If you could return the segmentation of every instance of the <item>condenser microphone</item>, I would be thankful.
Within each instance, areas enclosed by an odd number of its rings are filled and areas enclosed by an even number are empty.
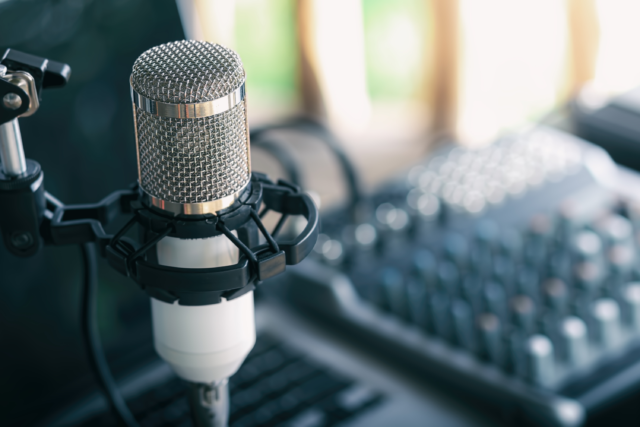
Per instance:
[[[99,348],[94,325],[95,268],[86,244],[95,244],[110,266],[139,285],[150,296],[155,350],[181,378],[191,383],[189,398],[196,427],[226,427],[229,414],[228,378],[236,372],[256,342],[253,295],[256,286],[304,260],[316,245],[319,227],[318,210],[311,198],[296,186],[280,180],[273,182],[268,176],[251,171],[249,135],[246,110],[245,72],[238,54],[219,45],[195,41],[177,41],[152,48],[136,59],[130,79],[138,166],[138,185],[112,193],[93,205],[65,205],[44,190],[43,175],[38,164],[28,159],[26,165],[35,164],[38,170],[21,178],[21,168],[7,168],[7,150],[2,154],[6,179],[0,178],[0,203],[15,207],[11,215],[0,216],[0,227],[6,247],[17,256],[33,256],[45,243],[53,245],[84,244],[86,269],[83,305],[85,337],[95,372],[115,413],[123,424],[135,425],[135,421],[118,392]],[[70,73],[69,66],[8,49],[0,65],[0,94],[7,108],[0,108],[0,126],[28,114],[44,88],[65,85]],[[278,235],[290,216],[304,217],[308,223],[297,235],[278,240]],[[125,225],[113,235],[105,231],[105,225],[122,215],[131,216]],[[271,232],[260,219],[269,211],[281,216]],[[13,148],[18,161],[23,149],[8,132],[3,145]],[[138,240],[130,236],[135,226],[138,230]]]
[[[250,148],[246,109],[245,72],[239,56],[231,50],[219,45],[198,41],[177,41],[149,49],[135,61],[130,81],[134,112],[140,195],[143,205],[168,216],[197,217],[217,214],[233,205],[247,189],[251,178]],[[227,379],[236,372],[255,343],[253,292],[249,292],[237,298],[213,304],[185,305],[183,301],[170,303],[151,297],[155,349],[182,379],[193,383],[190,397],[194,419],[197,425],[226,426],[228,416]],[[164,238],[157,243],[157,261],[160,265],[183,268],[206,268],[227,266],[239,262],[239,249],[224,235],[214,237],[195,239]]]

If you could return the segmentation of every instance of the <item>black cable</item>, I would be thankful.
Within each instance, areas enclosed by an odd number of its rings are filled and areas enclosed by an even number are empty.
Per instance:
[[[292,120],[292,124],[302,130],[306,130],[309,132],[315,133],[318,138],[326,144],[336,157],[345,175],[352,200],[352,204],[357,205],[362,201],[362,197],[360,183],[360,179],[355,167],[344,150],[340,142],[333,133],[325,126],[319,122],[307,117],[300,117]]]
[[[288,150],[283,147],[274,140],[270,138],[256,138],[256,140],[252,140],[252,144],[264,150],[277,160],[285,172],[289,181],[296,186],[303,188],[302,179],[302,175],[298,166],[295,160]]]
[[[358,222],[361,214],[360,210],[363,200],[361,189],[359,176],[356,169],[339,142],[333,133],[325,126],[317,121],[307,117],[298,117],[279,123],[267,125],[262,127],[254,128],[251,132],[251,140],[259,140],[263,138],[263,134],[273,130],[282,130],[287,129],[296,130],[313,134],[330,149],[338,161],[342,170],[348,186],[350,199],[349,205],[351,217],[353,222]]]
[[[99,336],[96,313],[97,309],[97,260],[94,245],[89,242],[81,245],[83,263],[84,267],[82,296],[81,301],[81,321],[83,338],[91,367],[102,390],[113,412],[121,425],[128,427],[138,427],[138,423],[131,413],[119,391],[112,376],[105,358]]]

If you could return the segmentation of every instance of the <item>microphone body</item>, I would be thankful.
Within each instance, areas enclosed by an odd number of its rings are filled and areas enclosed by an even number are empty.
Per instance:
[[[253,292],[249,292],[244,295],[229,301],[223,300],[217,304],[194,306],[184,306],[177,303],[170,304],[151,298],[155,349],[161,357],[171,365],[176,374],[187,381],[201,383],[216,383],[224,380],[236,372],[253,346],[256,338],[254,316]],[[186,268],[203,268],[220,267],[235,264],[238,260],[238,250],[224,235],[210,238],[189,240],[165,237],[157,246],[159,264],[168,266]]]
[[[251,180],[250,154],[244,83],[245,73],[240,59],[236,53],[219,45],[195,41],[179,41],[155,47],[145,52],[136,60],[130,80],[134,114],[140,191],[143,204],[163,214],[189,219],[213,215],[235,204]],[[255,343],[253,291],[239,297],[214,304],[182,305],[151,298],[155,350],[181,378],[192,383],[190,398],[194,423],[203,426],[226,426],[228,419],[228,402],[227,379],[236,372]],[[239,249],[224,235],[198,239],[164,238],[157,243],[157,261],[159,265],[182,268],[209,268],[233,265],[239,261]]]
[[[238,370],[255,343],[256,337],[254,317],[253,291],[244,295],[229,301],[223,300],[217,304],[194,306],[184,306],[177,303],[170,304],[151,297],[154,344],[156,351],[172,368],[179,377],[190,382],[189,398],[193,420],[196,426],[226,427],[229,416],[229,402],[228,379]],[[190,240],[166,237],[157,244],[158,263],[166,266],[186,268],[202,268],[221,267],[234,264],[238,261],[238,249],[224,236]]]

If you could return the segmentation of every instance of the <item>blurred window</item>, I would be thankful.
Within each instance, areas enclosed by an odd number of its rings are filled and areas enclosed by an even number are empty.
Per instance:
[[[640,36],[640,28],[635,21],[640,12],[640,3],[636,0],[431,0],[344,0],[237,0],[235,19],[235,45],[247,68],[250,101],[265,120],[300,109],[300,97],[311,96],[320,107],[307,112],[324,114],[337,127],[360,120],[358,129],[377,128],[383,124],[405,130],[409,121],[424,129],[430,122],[433,130],[459,138],[465,144],[476,145],[490,142],[500,133],[541,118],[563,104],[587,81],[595,77],[596,87],[607,93],[619,93],[640,84],[640,59],[633,55],[635,42]],[[314,84],[300,84],[301,48],[311,64]],[[365,76],[360,76],[360,53],[354,52],[364,44]],[[366,80],[366,94],[356,87]],[[368,97],[372,101],[373,115],[369,116]],[[303,6],[306,13],[295,14]]]
[[[277,106],[286,107],[295,103],[297,86],[297,56],[294,5],[294,0],[237,0],[235,35],[235,47],[242,59],[247,73],[247,85],[249,89],[249,101],[260,109]]]
[[[553,0],[523,0],[515,2],[510,0],[460,0],[462,42],[458,133],[462,140],[472,145],[490,142],[499,131],[539,118],[554,107],[566,78],[565,72],[567,49],[567,21],[564,2]]]
[[[422,0],[396,0],[392,2],[385,0],[367,0],[362,3],[363,7],[367,80],[369,93],[373,101],[395,101],[417,98],[426,68],[424,53],[427,48],[428,33],[426,3]]]
[[[640,39],[640,26],[637,19],[640,15],[640,2],[636,0],[597,0],[596,4],[599,17],[601,31],[599,52],[594,83],[601,92],[612,94],[621,93],[640,84],[640,57],[637,53],[637,46]]]

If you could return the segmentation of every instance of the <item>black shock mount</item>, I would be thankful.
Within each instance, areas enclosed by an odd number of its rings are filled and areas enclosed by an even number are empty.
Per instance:
[[[234,204],[216,214],[196,215],[174,215],[142,203],[138,186],[133,184],[129,189],[116,191],[96,204],[65,205],[44,190],[44,175],[38,162],[26,159],[27,173],[19,177],[10,177],[0,172],[0,228],[5,246],[12,254],[22,257],[34,256],[44,245],[67,245],[94,242],[111,267],[133,280],[152,297],[170,303],[177,302],[182,305],[206,305],[236,298],[254,289],[260,282],[284,272],[286,265],[298,264],[311,252],[318,236],[318,211],[310,197],[295,186],[280,180],[274,183],[263,174],[254,172],[248,185]],[[234,265],[211,268],[178,268],[158,264],[155,245],[164,238],[199,239],[222,235],[230,240],[240,251],[239,261]],[[8,49],[0,63],[12,70],[21,70],[34,76],[38,89],[65,85],[71,69],[66,65]],[[30,98],[22,89],[0,78],[0,99],[9,92],[25,98],[21,108],[13,110],[0,106],[0,126],[24,113]],[[299,215],[308,220],[304,230],[291,240],[276,240],[288,217]],[[105,233],[105,227],[123,214],[131,217],[122,229],[114,234]],[[264,225],[262,219],[269,210],[282,215],[270,234]],[[140,238],[136,240],[126,235],[137,225]]]

